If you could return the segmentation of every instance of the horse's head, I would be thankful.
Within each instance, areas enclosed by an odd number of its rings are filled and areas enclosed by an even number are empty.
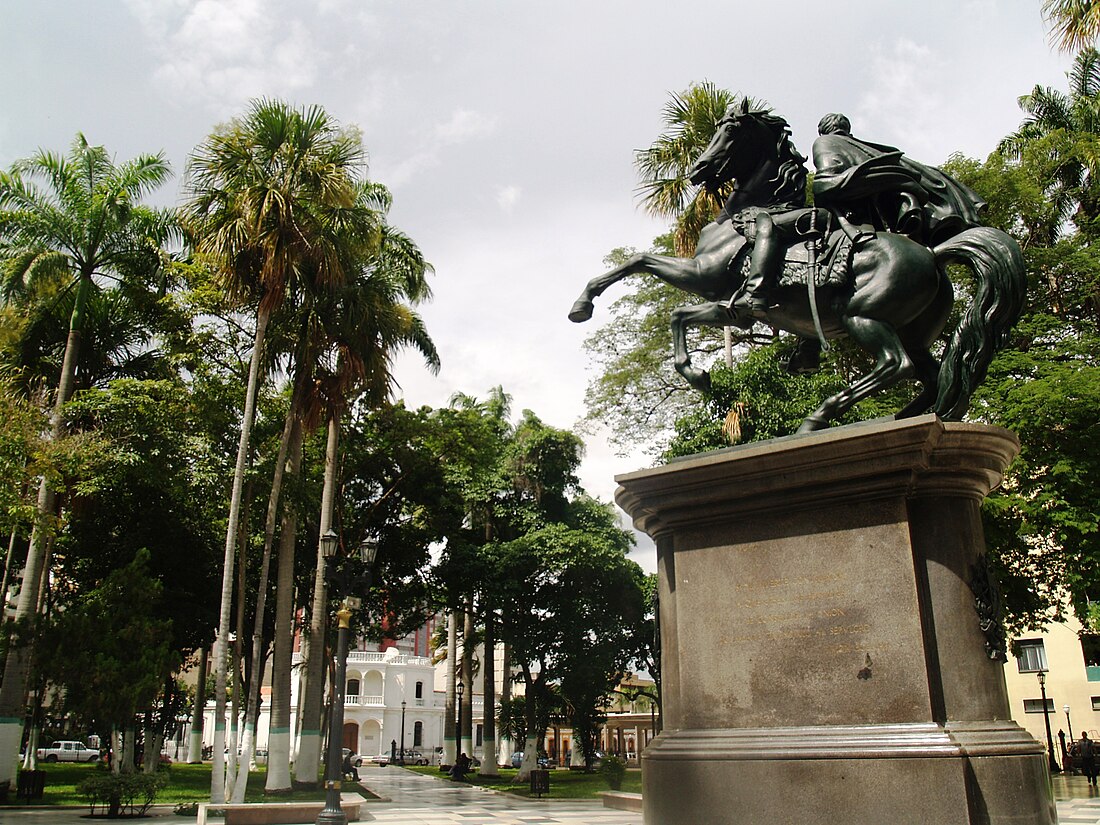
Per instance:
[[[801,169],[801,186],[805,187],[805,158],[798,153],[789,139],[790,131],[786,121],[766,110],[751,110],[746,98],[739,104],[731,105],[718,123],[710,143],[688,171],[688,177],[692,183],[716,192],[725,184],[735,179],[743,182],[765,166],[770,167],[769,178],[774,178],[782,191],[776,194],[787,200],[799,187],[792,177],[798,177]]]

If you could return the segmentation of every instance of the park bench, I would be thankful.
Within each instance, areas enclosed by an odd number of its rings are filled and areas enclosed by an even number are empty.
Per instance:
[[[284,825],[308,825],[315,822],[319,813],[325,807],[322,800],[308,801],[249,803],[200,803],[198,807],[196,825],[207,825],[207,816],[223,812],[225,825],[266,825],[278,823]],[[364,798],[355,793],[341,794],[341,806],[347,817],[349,822],[354,822],[360,818],[360,806]]]
[[[642,794],[630,793],[618,791],[602,791],[597,794],[602,798],[604,807],[637,812],[642,812]]]

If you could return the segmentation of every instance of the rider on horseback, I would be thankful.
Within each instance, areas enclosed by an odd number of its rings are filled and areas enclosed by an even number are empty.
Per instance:
[[[893,147],[867,143],[851,136],[851,122],[843,114],[829,114],[821,119],[812,152],[816,169],[813,187],[816,208],[802,208],[781,212],[760,212],[755,218],[755,236],[748,277],[728,302],[734,325],[747,329],[768,309],[766,294],[782,272],[784,252],[797,239],[814,241],[815,227],[826,227],[830,214],[856,245],[872,237],[875,230],[904,234],[923,244],[932,245],[980,223],[979,214],[986,204],[972,191],[939,170],[910,160]]]

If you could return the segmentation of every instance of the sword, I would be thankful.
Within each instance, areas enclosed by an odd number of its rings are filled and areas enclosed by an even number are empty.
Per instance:
[[[830,352],[830,346],[824,335],[819,313],[816,292],[816,280],[818,271],[817,250],[817,231],[816,227],[817,211],[815,207],[810,213],[810,225],[806,242],[809,269],[807,285],[812,319],[823,352]]]

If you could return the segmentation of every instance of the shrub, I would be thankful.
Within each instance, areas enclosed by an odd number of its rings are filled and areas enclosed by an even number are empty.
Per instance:
[[[626,771],[626,761],[617,756],[607,756],[603,759],[600,771],[608,783],[611,790],[619,790],[622,786]]]
[[[96,816],[96,807],[102,807],[108,817],[131,816],[143,816],[153,804],[158,792],[168,784],[168,772],[119,774],[97,772],[78,783],[76,790],[85,798],[90,807],[91,816]]]

